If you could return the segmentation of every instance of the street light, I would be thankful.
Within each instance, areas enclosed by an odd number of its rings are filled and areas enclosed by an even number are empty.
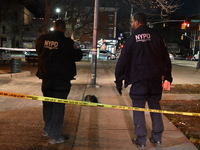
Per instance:
[[[60,8],[56,8],[56,13],[58,14],[58,18],[60,18],[59,13],[60,15],[61,9]]]
[[[54,31],[54,27],[52,27],[51,26],[50,31]]]

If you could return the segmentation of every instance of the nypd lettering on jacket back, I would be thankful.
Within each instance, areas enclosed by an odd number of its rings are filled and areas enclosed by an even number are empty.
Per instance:
[[[142,33],[144,34],[139,34],[135,35],[136,42],[144,42],[151,41],[151,35],[148,33]]]
[[[44,44],[44,48],[50,49],[50,50],[54,49],[58,49],[58,42],[56,41],[51,41],[45,40]]]

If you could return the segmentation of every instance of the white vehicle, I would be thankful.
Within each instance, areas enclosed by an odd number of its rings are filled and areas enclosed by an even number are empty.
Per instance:
[[[199,58],[199,52],[198,50],[197,54],[195,54],[193,58],[194,60],[198,60]]]
[[[99,51],[98,59],[101,60],[112,60],[116,59],[116,58],[115,54],[114,54],[107,50],[99,50]],[[92,57],[92,53],[90,51],[89,56],[90,59]]]

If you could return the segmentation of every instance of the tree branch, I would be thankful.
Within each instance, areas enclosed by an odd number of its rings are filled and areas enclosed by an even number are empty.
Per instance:
[[[136,8],[140,10],[140,9],[146,12],[152,11],[157,10],[157,8],[160,8],[160,14],[161,18],[165,17],[176,11],[178,8],[179,10],[182,5],[183,5],[180,0],[128,0],[132,6],[132,7]]]

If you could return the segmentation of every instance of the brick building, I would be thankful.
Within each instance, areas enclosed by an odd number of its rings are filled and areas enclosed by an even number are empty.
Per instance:
[[[103,39],[116,39],[116,34],[117,18],[117,14],[118,8],[112,7],[99,7],[98,25],[98,33],[97,38],[98,40]],[[86,34],[81,37],[80,42],[81,43],[86,45],[86,49],[87,47],[87,45],[92,45],[93,39],[93,33],[91,32],[88,34]],[[90,29],[93,29],[93,19],[92,19],[90,24],[89,25],[91,26]],[[92,13],[90,17],[94,18],[94,16]]]

